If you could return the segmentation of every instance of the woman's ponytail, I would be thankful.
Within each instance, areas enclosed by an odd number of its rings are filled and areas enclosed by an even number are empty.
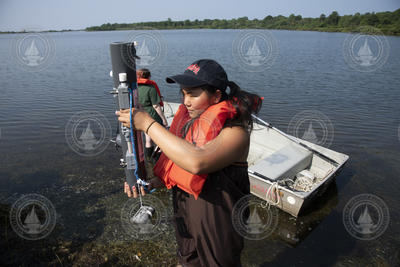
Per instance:
[[[236,117],[228,124],[232,126],[235,125],[241,126],[249,131],[252,131],[253,122],[251,114],[257,114],[261,108],[262,102],[262,98],[256,94],[251,93],[244,91],[235,83],[229,80],[227,84],[230,89],[228,96],[227,94],[227,99],[230,100],[236,109],[237,113]]]
[[[231,120],[226,122],[226,126],[240,126],[249,131],[250,132],[253,126],[253,122],[251,114],[257,114],[261,107],[263,98],[262,98],[256,94],[247,92],[242,90],[235,82],[229,81],[225,84],[229,87],[229,94],[227,94],[226,90],[222,90],[222,94],[221,101],[227,100],[231,102],[235,108],[237,113],[235,117]],[[212,94],[213,94],[219,89],[213,86],[207,85],[201,87]]]
[[[232,100],[232,97],[236,96],[241,89],[240,88],[237,84],[231,81],[228,81],[228,84],[227,84],[230,89],[230,92],[228,96],[230,100],[231,98]]]

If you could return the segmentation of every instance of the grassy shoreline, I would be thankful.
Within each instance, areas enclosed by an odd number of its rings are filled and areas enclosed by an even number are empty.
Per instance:
[[[0,34],[11,34],[32,33],[36,33],[69,32],[78,32],[82,31],[89,32],[98,32],[121,31],[144,30],[205,30],[203,29],[210,30],[275,30],[298,31],[311,31],[315,32],[338,33],[361,33],[362,31],[356,29],[340,28],[312,28],[308,29],[308,28],[295,29],[287,28],[288,29],[282,28],[273,28],[269,29],[261,28],[243,28],[239,29],[235,28],[178,28],[159,29],[155,28],[150,29],[145,27],[138,27],[134,28],[119,28],[112,30],[84,30],[86,29],[73,30],[63,31],[65,30],[57,31],[53,30],[49,31],[31,32],[27,31],[15,32],[16,31],[8,32],[0,32]],[[391,32],[382,31],[382,29],[376,28],[380,31],[375,32],[379,35],[390,36],[400,36],[400,32],[395,33]]]
[[[254,29],[277,30],[296,30],[309,31],[332,32],[359,32],[367,27],[371,28],[377,34],[400,36],[400,8],[395,11],[382,12],[376,13],[372,12],[363,14],[357,13],[353,15],[346,15],[340,16],[337,11],[333,11],[329,16],[322,14],[316,18],[304,18],[300,15],[291,14],[287,17],[281,15],[273,17],[269,15],[262,19],[250,19],[247,17],[242,17],[234,19],[213,19],[195,20],[173,21],[169,18],[164,21],[143,22],[135,23],[108,23],[97,26],[86,27],[86,31],[135,30],[142,30],[155,29],[160,30],[175,29]]]
[[[333,11],[329,16],[322,14],[316,18],[304,18],[300,15],[291,14],[287,17],[280,15],[274,17],[269,15],[262,19],[248,19],[248,17],[243,17],[231,19],[213,19],[174,21],[169,18],[164,21],[157,21],[130,23],[106,23],[99,26],[92,26],[79,30],[64,29],[59,31],[54,30],[42,31],[43,32],[96,31],[146,30],[168,30],[191,29],[236,29],[240,30],[249,29],[307,31],[330,32],[357,33],[362,32],[367,28],[366,33],[371,34],[395,36],[400,36],[400,9],[384,12],[373,13],[368,12],[364,14],[356,13],[353,15],[346,15],[340,16],[337,11]],[[27,31],[17,32],[10,31],[1,33],[24,33]]]

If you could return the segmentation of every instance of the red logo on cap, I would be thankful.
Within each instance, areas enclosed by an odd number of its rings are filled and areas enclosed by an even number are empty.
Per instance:
[[[197,75],[198,71],[199,73],[200,68],[197,64],[194,64],[190,65],[187,69],[192,71],[193,73]]]

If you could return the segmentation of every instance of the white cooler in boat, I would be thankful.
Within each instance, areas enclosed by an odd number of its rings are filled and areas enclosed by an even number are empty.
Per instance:
[[[273,153],[267,157],[259,161],[254,165],[249,168],[249,172],[261,178],[267,179],[273,182],[279,180],[288,178],[293,179],[297,173],[303,170],[308,168],[311,164],[312,158],[312,153],[296,144],[288,144],[288,145]]]

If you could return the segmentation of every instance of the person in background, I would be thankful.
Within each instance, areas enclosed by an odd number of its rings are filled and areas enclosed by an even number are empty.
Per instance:
[[[142,108],[156,121],[165,127],[169,126],[166,119],[162,109],[163,105],[161,94],[158,86],[156,82],[149,79],[151,78],[151,74],[149,70],[145,68],[137,70],[137,78],[138,88],[139,102]],[[145,140],[146,138],[145,146],[145,150],[146,158],[149,160],[154,150],[153,143],[149,135],[145,134]]]

